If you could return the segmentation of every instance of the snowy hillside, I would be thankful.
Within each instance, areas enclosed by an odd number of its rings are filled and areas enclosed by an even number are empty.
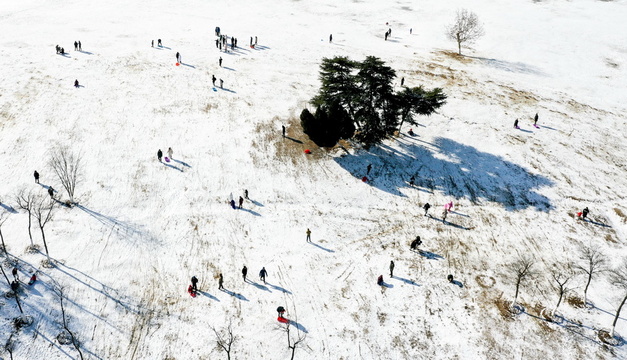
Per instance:
[[[230,322],[234,337],[232,359],[290,359],[286,326],[277,321],[277,306],[286,307],[291,341],[302,339],[296,346],[294,359],[626,359],[627,314],[623,308],[614,339],[603,338],[627,290],[610,284],[608,272],[595,275],[588,291],[588,306],[582,306],[585,276],[579,271],[566,286],[571,290],[552,317],[558,298],[550,272],[561,264],[578,261],[581,245],[598,249],[613,269],[627,259],[626,161],[627,1],[351,1],[87,1],[69,0],[50,2],[28,0],[2,3],[0,12],[0,153],[5,162],[0,171],[0,229],[9,253],[3,254],[0,308],[0,359],[225,359],[213,329],[224,335]],[[318,72],[321,59],[340,55],[359,61],[370,55],[383,59],[408,86],[442,87],[449,100],[438,113],[402,130],[399,136],[366,150],[351,142],[330,150],[317,148],[301,131],[298,116],[319,88]],[[44,266],[47,254],[35,219],[30,229],[37,251],[29,251],[28,215],[15,201],[20,190],[45,199],[51,185],[58,200],[44,231],[53,267]],[[458,57],[456,44],[445,38],[445,30],[462,6],[478,14],[486,34]],[[63,205],[69,198],[49,164],[50,157],[63,146],[81,157],[81,175],[72,209]],[[534,275],[521,285],[517,311],[510,311],[515,279],[507,267],[522,255],[534,258]],[[15,327],[20,311],[10,289],[11,269],[18,268],[18,297],[28,324]],[[239,45],[226,53],[216,47],[215,26]],[[82,354],[64,340],[60,292],[68,327],[77,337]],[[199,277],[199,295],[193,299],[186,291],[193,275]],[[158,162],[156,150],[174,149],[171,162]],[[242,209],[232,209],[227,200],[245,195]],[[419,234],[422,252],[410,251],[409,243]],[[586,221],[576,219],[576,213],[587,206],[591,213]],[[444,203],[455,203],[445,222],[441,218]],[[433,205],[430,218],[423,216],[426,201]],[[265,283],[257,276],[263,266],[269,272]],[[224,290],[217,289],[220,272],[224,278]],[[240,271],[244,265],[249,269],[246,283]],[[371,164],[370,181],[361,182]],[[55,45],[64,47],[66,54],[56,54]],[[33,171],[40,173],[40,185],[34,182]],[[74,50],[74,41],[81,41],[82,51]],[[26,284],[35,271],[39,280]],[[393,278],[387,265],[395,263]],[[537,112],[539,129],[532,125]]]

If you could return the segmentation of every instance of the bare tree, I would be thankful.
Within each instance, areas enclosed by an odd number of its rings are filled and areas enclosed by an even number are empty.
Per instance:
[[[587,304],[587,292],[593,276],[594,274],[608,270],[606,269],[607,262],[604,256],[598,249],[588,245],[580,248],[580,262],[574,266],[575,268],[583,272],[587,275],[587,280],[583,295],[584,301],[584,305]]]
[[[47,223],[52,219],[54,206],[54,200],[45,196],[37,196],[34,202],[32,212],[36,219],[41,232],[44,245],[49,264],[51,264],[49,253],[45,236],[44,228]]]
[[[82,169],[81,164],[81,155],[73,153],[67,146],[59,146],[53,150],[49,163],[63,186],[67,192],[71,202],[74,203],[74,196],[77,183],[79,182]]]
[[[459,55],[461,55],[461,45],[464,43],[471,43],[480,37],[484,35],[484,30],[476,14],[466,9],[457,10],[455,21],[447,27],[446,34],[449,39],[457,42]]]
[[[526,256],[521,256],[519,255],[516,261],[508,265],[507,267],[509,271],[515,278],[515,286],[516,286],[514,299],[512,303],[513,308],[516,304],[520,287],[524,280],[532,274],[531,269],[534,263],[533,259]]]
[[[7,212],[0,212],[0,238],[2,245],[2,252],[7,255],[7,251],[3,236],[2,231],[2,226],[4,223],[8,218]]]
[[[85,359],[84,358],[82,352],[80,348],[80,344],[78,340],[70,329],[67,322],[65,310],[63,301],[64,299],[64,288],[57,283],[54,289],[54,291],[59,298],[62,317],[62,321],[63,327],[70,337],[71,342],[75,348],[78,352],[81,360]]]
[[[10,289],[11,287],[11,282],[5,272],[2,266],[0,264],[0,270],[6,280],[9,287]],[[16,302],[21,313],[23,314],[23,308],[22,310],[21,304],[19,300],[19,296],[16,290],[15,292],[15,296]]]
[[[32,219],[31,220],[33,206],[35,199],[35,197],[32,191],[26,191],[25,189],[21,189],[16,196],[16,200],[17,206],[21,209],[26,211],[28,215],[28,232],[31,244],[31,248],[34,248],[34,245],[31,231]]]
[[[291,351],[291,355],[290,360],[293,360],[295,356],[295,351],[298,346],[306,339],[306,334],[302,333],[298,327],[296,327],[296,334],[291,336],[291,320],[284,325],[286,326],[282,329],[286,332],[287,337],[288,347]]]
[[[623,306],[627,300],[627,260],[624,260],[622,264],[617,268],[612,270],[610,274],[610,282],[617,286],[622,290],[625,291],[625,295],[622,300],[617,310],[615,317],[613,321],[612,329],[610,334],[613,338],[616,324]]]
[[[559,295],[558,301],[555,307],[551,313],[551,316],[554,317],[557,309],[561,303],[566,292],[569,290],[565,285],[571,280],[574,275],[572,271],[572,264],[567,263],[565,264],[555,264],[551,270],[551,279],[553,280],[553,284]]]
[[[214,327],[211,328],[214,332],[217,344],[219,348],[226,352],[227,356],[227,360],[231,360],[231,354],[232,346],[236,339],[236,337],[233,333],[232,328],[232,323],[230,319],[228,325],[226,329],[219,331]]]

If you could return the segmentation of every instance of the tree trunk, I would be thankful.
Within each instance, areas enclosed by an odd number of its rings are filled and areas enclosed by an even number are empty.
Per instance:
[[[584,289],[584,306],[587,305],[587,291],[589,286],[591,282],[592,274],[592,272],[588,273],[588,279],[586,285]]]
[[[42,237],[46,253],[48,260],[49,263],[51,263],[49,254],[47,244],[45,237],[44,228],[40,226],[41,234],[42,232]]]
[[[555,313],[559,306],[562,300],[564,291],[560,289],[560,295],[557,303],[554,309],[551,314],[552,317],[556,316],[555,315]]]
[[[461,40],[459,34],[457,34],[458,51],[458,54],[461,55]]]
[[[28,231],[31,244],[31,246],[34,246],[31,230],[31,214],[29,210],[28,215]]]
[[[0,230],[0,240],[1,240],[4,253],[7,254],[6,246],[4,240],[3,235],[1,229]]]
[[[621,310],[623,306],[627,300],[627,294],[626,294],[621,303],[617,311],[612,325],[611,336],[614,337],[614,333],[616,324],[620,314]]]
[[[512,304],[512,306],[513,308],[516,304],[517,298],[519,293],[520,279],[518,279],[516,283],[516,287],[514,300]]]

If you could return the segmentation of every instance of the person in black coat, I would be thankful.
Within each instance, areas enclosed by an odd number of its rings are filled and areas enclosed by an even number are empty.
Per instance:
[[[589,210],[586,206],[582,211],[582,219],[586,219],[587,216],[589,212]]]
[[[411,250],[416,250],[418,247],[422,242],[420,236],[417,236],[416,239],[414,239],[410,245]]]
[[[78,49],[78,42],[75,41],[74,43],[75,49],[76,52]]]
[[[157,153],[157,156],[160,163],[162,160],[163,153],[162,152],[160,148]]]
[[[48,189],[48,193],[53,200],[54,197],[54,190],[52,186],[51,185]]]
[[[518,128],[518,121],[520,120],[516,119],[514,123],[514,128]]]
[[[195,291],[198,291],[197,286],[198,280],[196,276],[192,276],[191,281],[192,285],[192,289]]]
[[[35,183],[39,184],[39,179],[40,175],[39,174],[35,169],[34,174]]]
[[[243,280],[246,282],[246,278],[248,270],[246,266],[245,265],[242,269]]]
[[[266,282],[265,278],[266,278],[267,274],[268,275],[266,270],[264,266],[259,273],[260,280],[264,282],[264,285]]]
[[[425,203],[425,206],[424,204],[423,208],[425,211],[425,215],[423,216],[427,216],[429,210],[431,206],[429,203]]]
[[[76,78],[74,85],[77,89],[79,86],[80,86],[78,81]]]

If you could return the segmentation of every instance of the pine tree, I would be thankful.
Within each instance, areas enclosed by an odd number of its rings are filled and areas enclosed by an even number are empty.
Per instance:
[[[414,118],[413,114],[425,115],[429,116],[439,108],[446,103],[446,95],[443,93],[441,88],[436,88],[427,91],[420,86],[419,87],[405,88],[402,91],[397,93],[397,101],[400,113],[400,122],[398,129],[400,130],[404,122],[408,122],[409,124],[418,125]]]

